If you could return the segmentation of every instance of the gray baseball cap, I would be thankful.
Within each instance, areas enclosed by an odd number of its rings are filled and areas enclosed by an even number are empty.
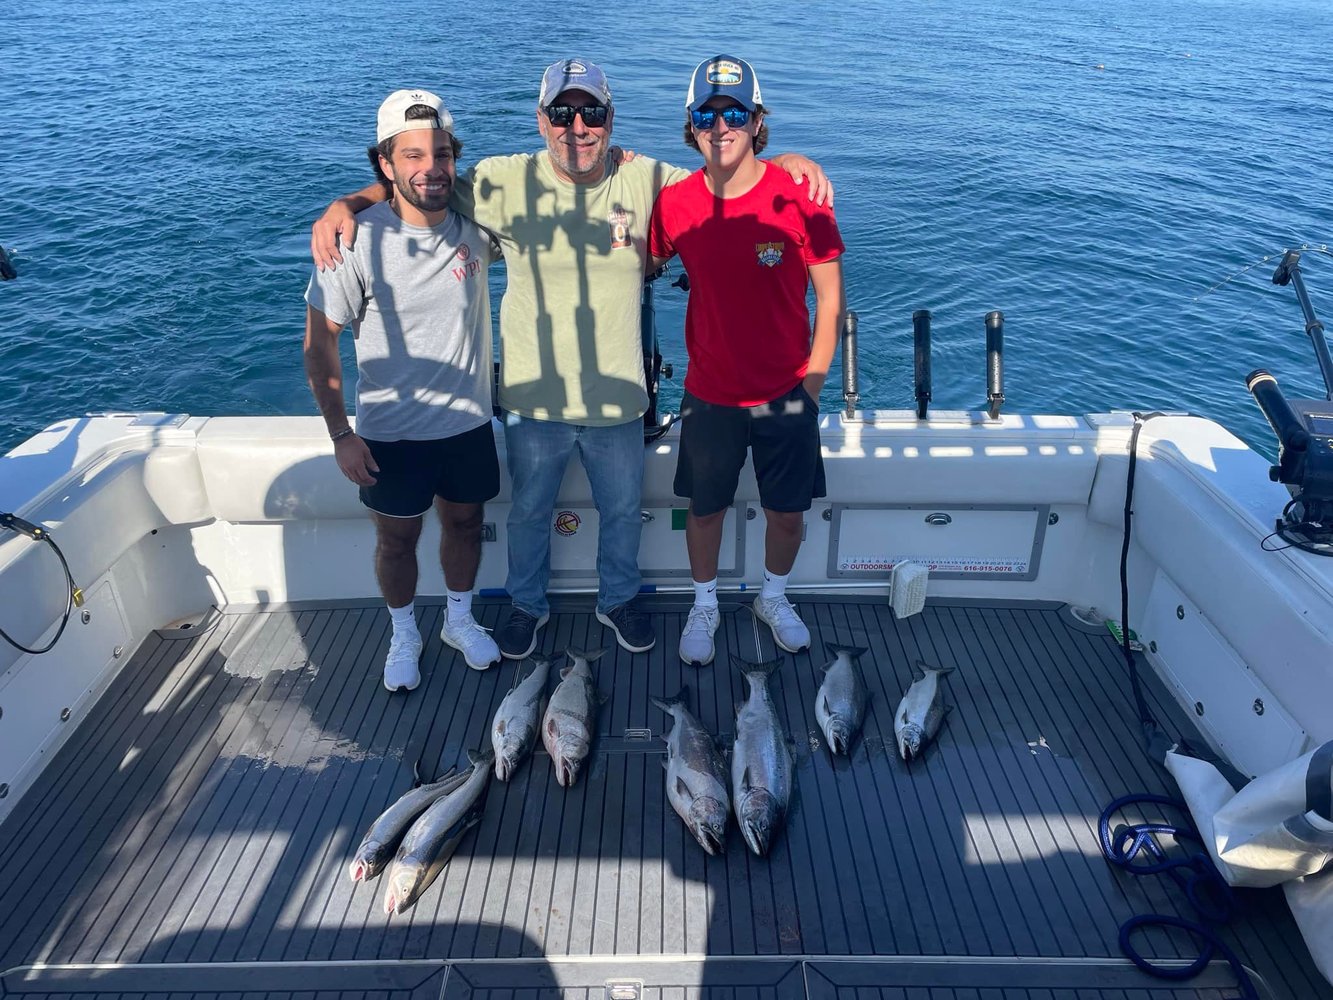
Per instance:
[[[539,106],[546,107],[562,92],[573,89],[584,91],[601,103],[610,106],[612,102],[611,90],[605,74],[601,68],[587,60],[573,58],[557,61],[548,67],[543,75],[539,98]]]

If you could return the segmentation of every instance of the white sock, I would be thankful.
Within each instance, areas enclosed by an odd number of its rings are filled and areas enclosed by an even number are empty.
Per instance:
[[[789,575],[777,575],[765,569],[760,598],[771,599],[784,595]]]
[[[414,612],[414,602],[410,602],[405,606],[398,608],[389,607],[389,612],[391,616],[393,627],[393,633],[401,635],[406,635],[418,632]]]
[[[703,583],[694,580],[695,600],[695,605],[704,608],[716,608],[718,604],[716,592],[717,586],[717,577],[711,580]]]
[[[472,591],[457,592],[452,590],[447,590],[447,617],[449,622],[453,623],[470,617],[473,597]]]

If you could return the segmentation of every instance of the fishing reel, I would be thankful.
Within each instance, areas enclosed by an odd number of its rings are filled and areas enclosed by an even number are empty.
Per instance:
[[[1333,556],[1333,357],[1324,338],[1323,325],[1315,315],[1299,269],[1299,251],[1288,251],[1271,279],[1277,285],[1293,284],[1306,318],[1306,331],[1311,339],[1327,391],[1325,400],[1287,399],[1273,375],[1263,368],[1249,374],[1245,383],[1278,438],[1279,462],[1270,468],[1270,480],[1284,484],[1292,496],[1276,523],[1276,533],[1294,547],[1317,554]]]

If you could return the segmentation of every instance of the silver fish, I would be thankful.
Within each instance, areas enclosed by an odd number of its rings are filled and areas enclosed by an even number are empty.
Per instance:
[[[920,756],[924,745],[936,736],[949,709],[944,705],[939,679],[956,668],[934,668],[918,660],[917,665],[923,672],[923,676],[912,683],[899,705],[894,718],[896,744],[903,759],[907,761]]]
[[[589,663],[605,654],[606,648],[588,652],[569,648],[566,654],[573,664],[561,671],[561,681],[549,699],[542,726],[543,743],[554,764],[557,781],[562,787],[572,786],[577,779],[580,767],[588,754],[595,731],[598,708],[604,699],[598,690]]]
[[[834,659],[823,667],[825,676],[816,696],[815,715],[833,754],[848,754],[851,743],[862,725],[868,700],[867,690],[852,661],[866,652],[866,648],[845,646],[829,643],[825,646]]]
[[[736,736],[731,765],[733,802],[740,829],[747,845],[757,856],[766,854],[783,823],[792,788],[793,765],[787,743],[767,688],[768,677],[780,666],[778,659],[757,664],[745,663],[745,675],[749,685],[749,696],[737,712]]]
[[[414,822],[404,838],[386,877],[385,913],[402,913],[415,903],[448,863],[465,833],[480,820],[483,794],[491,777],[491,753],[488,749],[484,754],[469,752],[472,766],[464,775],[462,783],[451,793],[435,802]]]
[[[349,876],[353,882],[374,880],[392,859],[400,842],[415,819],[437,800],[452,792],[466,779],[466,775],[455,775],[451,769],[444,777],[434,783],[417,785],[400,797],[386,810],[376,818],[363,838],[349,867]]]
[[[672,731],[663,737],[668,746],[668,756],[665,763],[668,800],[699,843],[709,855],[716,855],[723,849],[730,808],[726,766],[714,740],[687,708],[688,687],[684,687],[675,697],[665,700],[651,699],[653,703],[675,719]]]
[[[508,781],[521,763],[534,747],[538,733],[541,703],[551,663],[548,659],[535,657],[532,671],[509,691],[501,703],[493,719],[491,741],[495,756],[495,775],[501,781]]]

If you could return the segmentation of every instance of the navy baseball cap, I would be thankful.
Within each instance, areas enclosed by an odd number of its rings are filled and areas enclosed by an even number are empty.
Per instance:
[[[571,89],[584,91],[601,103],[610,106],[612,102],[611,90],[605,74],[600,67],[590,61],[575,58],[560,60],[550,65],[543,75],[539,97],[539,106],[546,107],[561,93]]]
[[[734,56],[718,55],[700,63],[694,71],[686,101],[686,112],[697,110],[713,97],[720,96],[732,99],[751,112],[755,112],[762,103],[760,88],[753,67],[747,62]]]

